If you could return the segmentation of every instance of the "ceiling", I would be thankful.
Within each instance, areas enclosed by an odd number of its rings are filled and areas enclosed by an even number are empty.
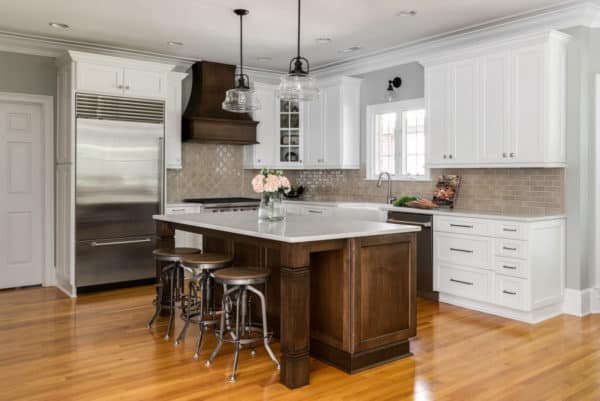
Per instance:
[[[0,30],[55,38],[63,40],[87,42],[189,58],[238,64],[238,18],[231,12],[235,8],[246,8],[251,11],[244,21],[245,64],[266,69],[285,70],[295,51],[297,2],[292,0],[19,0],[0,0]],[[302,4],[302,51],[315,67],[366,54],[499,18],[564,3],[554,0],[304,0]],[[47,24],[51,21],[69,24],[69,30],[53,28]],[[417,10],[415,17],[400,17],[395,15],[402,10]],[[360,50],[346,54],[341,50],[360,45]],[[317,38],[331,38],[332,42],[324,44],[317,43]],[[183,42],[183,46],[168,46],[167,41]],[[270,60],[259,60],[267,56]]]

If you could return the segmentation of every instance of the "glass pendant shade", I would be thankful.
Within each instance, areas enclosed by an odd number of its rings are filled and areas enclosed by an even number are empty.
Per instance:
[[[384,98],[386,102],[390,102],[394,101],[395,96],[393,87],[392,86],[392,81],[389,81],[388,87],[387,88],[385,92]]]
[[[233,12],[240,17],[240,73],[236,75],[236,83],[235,88],[226,91],[225,99],[222,103],[222,109],[226,111],[238,113],[246,113],[256,111],[262,107],[255,90],[250,88],[249,77],[243,73],[243,16],[249,14],[248,10],[241,9],[237,9]]]
[[[279,87],[275,95],[280,99],[288,101],[310,101],[318,98],[319,94],[315,79],[309,75],[309,64],[308,60],[300,55],[300,32],[301,0],[298,0],[298,25],[297,48],[297,56],[290,61],[289,72],[281,78]]]

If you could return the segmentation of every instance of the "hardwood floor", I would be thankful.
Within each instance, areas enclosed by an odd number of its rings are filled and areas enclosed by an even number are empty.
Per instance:
[[[81,296],[73,301],[54,288],[0,291],[0,400],[245,400],[441,400],[511,400],[600,400],[600,314],[579,318],[565,315],[534,326],[430,301],[419,300],[417,337],[411,344],[414,356],[350,376],[316,360],[311,360],[312,380],[310,386],[291,391],[278,383],[278,374],[263,349],[259,347],[256,359],[242,352],[237,383],[226,383],[232,361],[230,348],[225,348],[210,368],[192,358],[196,328],[191,329],[185,342],[178,347],[162,339],[166,323],[163,318],[152,332],[144,327],[152,312],[152,287],[140,287]],[[210,335],[201,354],[205,360],[215,343]]]

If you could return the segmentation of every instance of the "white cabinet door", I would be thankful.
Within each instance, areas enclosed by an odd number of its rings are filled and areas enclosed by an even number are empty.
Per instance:
[[[426,132],[428,152],[428,163],[435,164],[445,163],[448,157],[447,146],[447,142],[449,127],[449,103],[450,99],[449,90],[449,69],[448,65],[439,65],[427,69],[426,76]]]
[[[125,69],[123,82],[124,96],[138,97],[165,98],[167,90],[166,76],[163,72],[147,71],[135,69]]]
[[[511,56],[512,72],[512,114],[511,145],[509,155],[510,161],[525,162],[544,162],[545,110],[545,68],[544,45],[523,48],[513,51]]]
[[[256,84],[255,88],[258,97],[261,103],[261,108],[253,113],[253,120],[258,121],[257,130],[257,140],[258,144],[252,145],[246,145],[244,155],[245,158],[244,163],[245,168],[256,168],[271,167],[275,162],[275,154],[277,150],[275,143],[275,139],[279,137],[276,131],[276,110],[277,100],[275,96],[275,86]]]
[[[170,72],[167,79],[167,100],[165,106],[166,110],[165,117],[165,141],[166,147],[165,151],[166,167],[170,169],[182,169],[182,141],[181,137],[182,117],[182,94],[181,90],[182,80],[188,75],[184,73]]]
[[[479,134],[478,130],[479,86],[478,78],[479,72],[479,64],[477,59],[470,59],[453,64],[451,77],[452,89],[450,118],[452,122],[450,134],[448,138],[448,157],[450,164],[463,164],[476,162],[478,158],[478,151],[477,147]]]
[[[480,84],[481,88],[480,131],[479,158],[481,162],[500,163],[509,161],[510,111],[510,53],[506,52],[482,57],[481,62],[481,71]]]
[[[345,133],[346,128],[342,120],[342,103],[352,99],[342,99],[342,89],[339,85],[324,89],[325,97],[323,107],[323,131],[324,155],[320,164],[331,166],[341,166],[342,162],[342,139]]]
[[[324,120],[323,109],[323,104],[326,94],[322,92],[319,98],[314,100],[307,104],[305,116],[305,155],[304,159],[306,168],[318,168],[323,162],[325,158],[325,150],[323,124]]]
[[[87,92],[85,91],[119,95],[123,95],[123,68],[114,66],[106,65],[94,64],[83,62],[78,62],[76,67],[77,85],[77,90]]]

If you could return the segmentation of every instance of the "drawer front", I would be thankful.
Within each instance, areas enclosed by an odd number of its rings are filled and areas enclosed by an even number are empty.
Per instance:
[[[520,259],[512,258],[496,257],[494,260],[495,270],[499,273],[504,275],[525,278],[529,277],[528,268],[528,261]]]
[[[527,303],[528,291],[528,281],[524,279],[512,277],[496,274],[494,278],[494,285],[495,301],[498,305],[515,309],[524,310],[528,309]]]
[[[494,233],[495,237],[501,238],[523,240],[528,240],[528,225],[524,223],[512,222],[495,222],[494,225]]]
[[[437,232],[435,238],[435,247],[437,260],[457,265],[491,269],[492,238],[461,235],[442,233]]]
[[[515,258],[526,259],[528,255],[528,243],[525,241],[512,240],[502,239],[495,239],[495,255],[503,257]]]
[[[434,230],[437,231],[462,234],[477,235],[491,235],[490,221],[466,218],[459,218],[440,216],[434,216]]]
[[[438,285],[439,291],[471,299],[485,301],[492,301],[491,290],[493,273],[485,270],[472,269],[452,266],[443,264],[438,264]]]

